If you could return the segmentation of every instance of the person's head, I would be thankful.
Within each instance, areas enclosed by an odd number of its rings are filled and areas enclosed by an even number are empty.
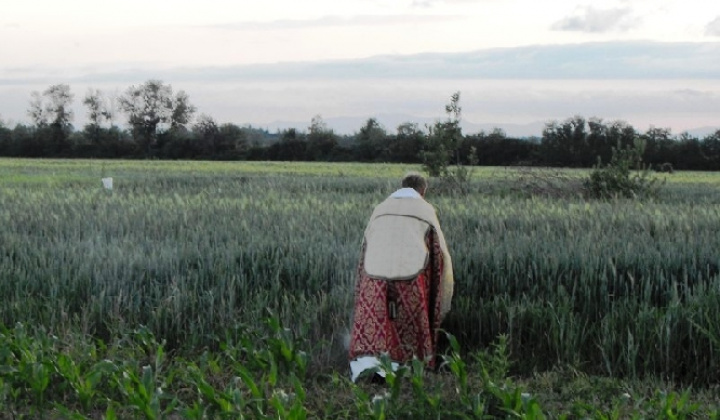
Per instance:
[[[408,172],[403,178],[401,184],[402,188],[412,188],[424,197],[427,190],[427,182],[425,178],[420,174],[416,172]]]

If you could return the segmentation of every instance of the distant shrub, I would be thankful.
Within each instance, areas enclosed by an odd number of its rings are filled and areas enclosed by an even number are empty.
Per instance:
[[[667,162],[665,162],[660,165],[657,172],[668,173],[672,174],[674,171],[673,165],[671,163]]]
[[[584,182],[585,190],[590,197],[603,199],[612,198],[645,198],[657,195],[659,188],[658,179],[652,177],[651,172],[642,162],[642,156],[644,149],[644,144],[638,140],[633,146],[612,148],[611,162],[604,166],[598,156],[598,162],[594,167],[589,177]]]

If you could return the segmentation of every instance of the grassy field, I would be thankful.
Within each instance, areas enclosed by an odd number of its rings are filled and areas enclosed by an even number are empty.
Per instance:
[[[363,229],[372,207],[395,189],[401,176],[413,165],[239,162],[0,160],[0,322],[5,326],[0,336],[0,409],[15,416],[37,417],[39,412],[70,418],[214,418],[324,418],[481,418],[485,416],[523,418],[676,418],[717,415],[720,336],[720,173],[678,173],[667,176],[659,197],[651,201],[589,201],[575,195],[557,198],[528,195],[518,168],[475,168],[468,194],[451,193],[432,183],[428,198],[436,207],[453,255],[457,283],[453,309],[443,326],[450,338],[443,345],[444,368],[430,376],[410,367],[385,386],[348,383],[344,344],[351,313],[353,276]],[[575,181],[587,175],[588,170],[545,170]],[[114,177],[114,190],[102,189],[102,177]]]

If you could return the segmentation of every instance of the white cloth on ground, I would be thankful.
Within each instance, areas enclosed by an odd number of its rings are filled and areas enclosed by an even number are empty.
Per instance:
[[[377,357],[371,356],[361,356],[354,360],[350,361],[351,375],[351,379],[354,383],[363,371],[377,368],[376,373],[383,377],[387,376],[386,375],[386,371],[381,368],[381,361]],[[396,371],[400,365],[396,362],[391,362],[392,370]]]

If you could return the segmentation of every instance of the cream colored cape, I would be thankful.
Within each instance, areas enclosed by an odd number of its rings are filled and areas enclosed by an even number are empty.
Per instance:
[[[372,214],[364,235],[366,245],[364,264],[365,272],[371,277],[389,280],[406,280],[415,278],[424,270],[428,261],[430,252],[427,248],[425,239],[429,229],[435,230],[443,256],[443,271],[441,281],[441,319],[445,316],[450,309],[454,284],[452,262],[435,210],[432,205],[421,198],[395,198],[391,196],[377,206]]]

